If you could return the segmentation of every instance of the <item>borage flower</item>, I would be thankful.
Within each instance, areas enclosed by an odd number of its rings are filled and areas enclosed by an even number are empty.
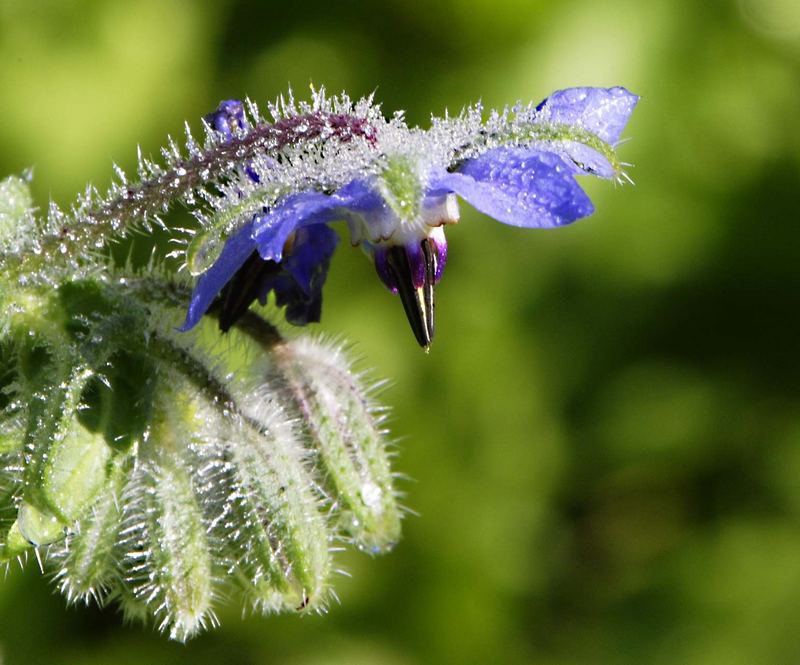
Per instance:
[[[427,349],[434,334],[434,286],[442,276],[447,256],[444,226],[459,221],[457,195],[481,212],[505,224],[528,228],[555,228],[592,214],[593,205],[576,180],[577,175],[589,175],[621,181],[625,175],[613,149],[639,97],[619,88],[576,88],[559,91],[535,106],[518,107],[494,114],[484,123],[477,107],[453,119],[435,120],[429,131],[407,127],[400,117],[374,125],[366,154],[363,145],[353,147],[360,161],[338,151],[334,157],[348,162],[346,181],[321,184],[306,176],[311,186],[300,191],[281,192],[230,234],[215,262],[200,277],[193,293],[184,328],[192,327],[214,305],[225,330],[258,298],[263,302],[272,289],[291,323],[302,324],[319,319],[322,287],[336,238],[328,223],[346,221],[354,245],[361,245],[374,261],[380,279],[401,301],[418,343]],[[248,126],[240,104],[225,101],[209,118],[212,127],[230,139]],[[280,155],[258,165],[246,164],[240,168],[251,189],[275,188],[270,171],[292,168]],[[309,172],[308,162],[325,163],[325,150],[316,152],[312,161],[299,159],[297,168]]]

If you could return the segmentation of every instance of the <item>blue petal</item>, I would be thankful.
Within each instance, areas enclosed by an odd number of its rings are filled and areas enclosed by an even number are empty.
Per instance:
[[[639,98],[622,87],[606,88],[581,87],[562,90],[556,92],[539,104],[537,108],[539,121],[575,125],[596,135],[604,141],[612,145],[617,142]]]
[[[529,148],[497,148],[462,164],[458,172],[431,174],[431,192],[446,190],[456,193],[481,212],[505,224],[531,228],[550,228],[564,225],[592,213],[594,209],[590,200],[573,177],[573,169],[557,154]]]
[[[299,286],[306,294],[310,294],[317,283],[321,286],[325,279],[329,262],[339,241],[336,233],[326,225],[320,224],[298,229],[292,252],[282,263],[282,268],[292,276]]]
[[[281,264],[281,272],[266,279],[261,286],[260,300],[264,304],[270,291],[275,291],[276,305],[285,307],[286,320],[293,325],[303,325],[320,320],[322,299],[322,289],[326,279],[331,257],[338,241],[338,235],[326,225],[321,224],[299,229],[291,252]]]
[[[298,227],[313,225],[348,219],[353,212],[362,213],[383,206],[383,199],[363,181],[353,181],[330,195],[312,191],[289,195],[271,209],[254,218],[253,237],[261,257],[266,260],[280,261],[285,243],[290,234]]]
[[[552,150],[563,157],[565,162],[570,166],[576,175],[592,175],[613,180],[618,175],[613,166],[603,154],[585,144],[575,141],[567,141]]]
[[[228,239],[219,257],[213,265],[204,273],[199,278],[192,294],[185,321],[179,330],[186,331],[195,326],[206,312],[220,291],[230,280],[253,252],[255,245],[252,239],[253,222],[250,222]]]

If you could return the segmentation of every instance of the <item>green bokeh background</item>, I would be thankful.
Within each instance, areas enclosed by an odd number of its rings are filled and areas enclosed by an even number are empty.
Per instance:
[[[540,98],[555,89],[576,85],[623,85],[643,96],[621,148],[636,187],[584,182],[598,207],[595,216],[556,233],[499,226],[464,206],[462,223],[449,233],[450,262],[438,292],[438,336],[429,356],[417,349],[398,302],[380,287],[367,260],[343,243],[331,271],[321,329],[354,340],[369,366],[393,382],[384,399],[394,407],[393,432],[400,442],[396,468],[413,480],[402,482],[410,515],[397,551],[377,559],[348,551],[338,561],[352,576],[335,581],[340,602],[324,617],[245,617],[233,606],[221,611],[222,627],[181,646],[140,625],[124,626],[116,609],[69,608],[32,564],[10,572],[0,586],[0,650],[4,664],[146,663],[328,665],[456,663],[771,665],[800,662],[800,371],[797,344],[800,256],[800,6],[796,0],[521,0],[233,2],[0,0],[0,174],[34,166],[36,200],[66,203],[88,181],[107,185],[113,161],[132,168],[137,143],[152,154],[187,119],[194,121],[224,98],[249,96],[263,103],[291,86],[302,97],[311,82],[358,96],[376,90],[387,112],[403,107],[414,124],[482,98],[487,107]]]

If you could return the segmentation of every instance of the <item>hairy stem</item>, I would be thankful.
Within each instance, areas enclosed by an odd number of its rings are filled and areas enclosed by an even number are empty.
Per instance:
[[[195,147],[187,158],[182,158],[176,146],[167,167],[144,161],[149,176],[134,184],[123,183],[112,186],[106,197],[101,197],[91,190],[74,206],[70,214],[52,214],[48,228],[39,240],[35,251],[21,255],[0,253],[0,261],[11,275],[18,277],[37,273],[62,257],[85,256],[89,251],[106,243],[111,236],[121,237],[128,232],[133,224],[151,222],[178,200],[185,198],[198,188],[223,178],[239,165],[261,154],[273,153],[288,147],[321,138],[333,137],[344,143],[359,137],[374,145],[376,141],[376,130],[366,119],[346,114],[317,111],[283,118],[273,124],[259,123],[226,141],[218,141],[203,149]]]

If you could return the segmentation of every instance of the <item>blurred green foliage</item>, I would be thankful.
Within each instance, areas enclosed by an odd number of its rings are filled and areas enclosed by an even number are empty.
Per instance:
[[[137,142],[149,153],[224,98],[272,99],[291,83],[301,97],[311,82],[358,96],[376,90],[387,112],[404,107],[414,123],[481,98],[489,107],[538,98],[571,85],[623,85],[643,96],[626,134],[634,139],[622,149],[636,187],[585,182],[598,208],[594,217],[553,233],[503,227],[465,208],[462,223],[449,233],[450,263],[438,293],[438,335],[429,357],[417,349],[398,302],[382,289],[368,262],[343,242],[330,273],[322,329],[354,339],[370,366],[394,381],[384,398],[394,406],[393,431],[401,442],[397,468],[415,481],[404,483],[407,505],[419,514],[406,519],[404,540],[393,554],[375,559],[345,552],[337,591],[343,602],[324,617],[240,617],[236,607],[222,613],[222,627],[180,647],[147,628],[123,625],[114,609],[67,609],[31,563],[0,584],[0,649],[4,663],[147,663],[328,665],[458,663],[769,665],[800,662],[800,369],[797,346],[800,142],[800,6],[793,0],[561,0],[408,0],[281,3],[237,2],[0,0],[0,174],[35,166],[37,202],[65,202],[89,180],[106,185],[113,160],[131,169]]]

